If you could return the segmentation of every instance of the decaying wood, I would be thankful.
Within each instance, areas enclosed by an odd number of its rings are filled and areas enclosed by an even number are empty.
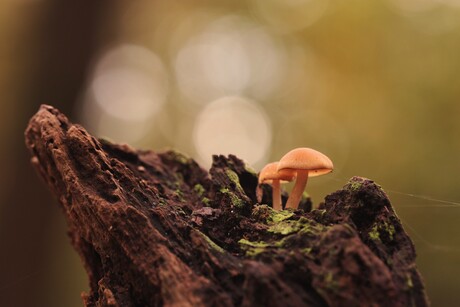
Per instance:
[[[32,155],[32,162],[60,203],[68,224],[71,243],[80,255],[89,277],[90,291],[82,297],[87,306],[364,306],[428,306],[423,283],[416,268],[414,246],[403,228],[383,190],[371,180],[354,176],[341,190],[329,195],[317,210],[310,210],[309,200],[303,199],[303,210],[278,212],[271,209],[270,186],[264,186],[263,206],[256,203],[257,174],[236,157],[215,156],[209,174],[191,159],[175,151],[157,152],[136,150],[126,145],[116,145],[104,140],[97,140],[80,126],[72,124],[62,113],[50,106],[43,106],[32,118],[26,131],[26,143]]]

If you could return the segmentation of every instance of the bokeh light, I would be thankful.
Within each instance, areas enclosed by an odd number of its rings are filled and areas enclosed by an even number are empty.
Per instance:
[[[109,137],[119,141],[134,143],[148,133],[154,116],[161,110],[166,101],[169,89],[167,72],[161,59],[147,48],[135,45],[121,45],[108,51],[99,58],[95,66],[84,101],[83,110],[84,114],[83,118],[87,121],[88,125],[94,129],[97,134]]]
[[[404,12],[409,13],[419,13],[426,12],[430,10],[439,9],[437,8],[451,9],[460,8],[460,0],[388,0],[391,4],[400,9]]]
[[[175,61],[175,72],[180,89],[187,99],[198,104],[203,104],[226,95],[250,95],[255,98],[265,98],[276,91],[284,75],[285,54],[281,46],[276,42],[275,38],[260,25],[240,16],[234,15],[226,15],[212,21],[198,34],[191,37],[179,51]]]
[[[390,3],[401,10],[402,11],[406,13],[418,13],[427,11],[439,6],[442,2],[438,0],[389,0]]]
[[[227,96],[212,102],[205,107],[200,113],[196,120],[193,132],[193,140],[199,159],[203,165],[209,167],[211,163],[211,157],[215,154],[234,154],[245,160],[249,165],[253,165],[260,168],[267,161],[272,137],[271,124],[269,119],[262,108],[254,101],[243,97],[231,96]]]
[[[284,33],[301,30],[313,24],[321,18],[328,8],[329,0],[251,0],[255,15],[269,24],[278,31]]]
[[[388,0],[389,5],[397,12],[409,20],[417,30],[432,35],[438,35],[447,32],[456,32],[460,27],[460,21],[458,17],[460,10],[460,0]]]

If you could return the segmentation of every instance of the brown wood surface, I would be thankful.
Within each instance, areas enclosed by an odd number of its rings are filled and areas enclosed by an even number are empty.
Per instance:
[[[94,138],[82,127],[71,123],[61,112],[51,106],[42,106],[32,118],[26,131],[26,144],[32,155],[31,161],[60,203],[68,225],[71,242],[81,257],[89,277],[90,291],[82,297],[87,306],[413,306],[429,305],[422,280],[416,268],[414,246],[403,228],[383,190],[371,180],[355,176],[340,190],[329,195],[318,209],[311,211],[309,199],[303,199],[302,207],[306,210],[274,212],[270,207],[270,187],[263,185],[263,205],[256,204],[257,175],[236,156],[215,156],[212,168],[207,172],[191,159],[174,151],[160,152],[135,150],[127,145],[118,145]]]

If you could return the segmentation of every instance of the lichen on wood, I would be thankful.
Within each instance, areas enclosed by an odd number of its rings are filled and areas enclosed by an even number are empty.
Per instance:
[[[215,156],[209,172],[200,167],[193,159],[174,151],[157,152],[140,150],[94,138],[83,127],[71,123],[62,113],[50,106],[43,106],[32,118],[26,131],[26,144],[32,155],[32,163],[59,201],[68,225],[71,243],[81,257],[89,278],[90,291],[83,296],[86,306],[393,306],[428,306],[423,282],[415,266],[415,248],[396,215],[386,194],[378,185],[369,179],[354,177],[341,189],[327,196],[317,209],[311,211],[311,200],[303,199],[300,210],[275,211],[271,207],[271,189],[264,184],[262,203],[257,204],[255,192],[258,182],[256,172],[235,156]]]

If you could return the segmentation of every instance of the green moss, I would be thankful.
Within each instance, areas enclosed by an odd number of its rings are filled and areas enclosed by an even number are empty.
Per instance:
[[[269,244],[263,241],[255,242],[250,241],[246,239],[241,239],[237,242],[240,244],[245,246],[254,247],[264,248],[270,246]]]
[[[169,152],[173,159],[178,162],[182,164],[189,164],[189,163],[191,159],[187,156],[184,154],[180,152],[175,150],[172,150]]]
[[[373,227],[371,232],[369,232],[369,235],[370,239],[375,240],[381,241],[380,240],[380,236],[377,224],[376,226]]]
[[[228,198],[229,196],[231,202],[233,205],[234,206],[238,208],[243,208],[245,204],[244,203],[236,194],[232,192],[227,188],[221,188],[220,191],[222,193],[228,195]]]
[[[339,290],[339,284],[334,278],[334,277],[333,273],[329,271],[324,276],[324,280],[326,288],[335,292]]]
[[[295,214],[291,211],[287,210],[275,210],[271,208],[271,213],[267,219],[267,222],[270,223],[278,223],[287,219],[288,219],[294,215]]]
[[[293,216],[295,214],[291,211],[287,210],[275,210],[272,208],[266,205],[258,205],[253,207],[252,216],[259,221],[268,224],[277,223],[281,221],[285,220]]]
[[[205,190],[203,186],[201,184],[197,184],[193,187],[193,191],[199,195],[200,197],[204,194]]]
[[[324,209],[315,209],[311,211],[313,212],[311,213],[316,213],[320,215],[322,217],[326,212],[326,210]]]
[[[283,237],[281,240],[275,241],[272,243],[272,246],[278,248],[282,248],[288,246],[289,240],[287,240],[291,237],[288,236],[287,237]]]
[[[249,257],[254,257],[264,252],[266,250],[263,248],[252,248],[246,251],[246,255]]]
[[[181,199],[183,199],[183,192],[179,189],[177,189],[173,192]]]
[[[175,208],[177,212],[181,215],[186,216],[187,215],[185,211],[181,208],[179,207],[177,207]]]
[[[230,190],[227,188],[221,188],[219,191],[224,194],[230,193]]]
[[[176,171],[175,176],[177,180],[177,182],[184,182],[184,178],[182,173],[177,172]],[[178,183],[175,184],[178,185]]]
[[[379,236],[383,233],[386,233],[391,241],[395,239],[394,238],[396,231],[393,225],[387,222],[383,222],[385,223],[379,225],[379,224],[373,226],[371,231],[369,233],[369,237],[373,240],[377,240],[381,241],[381,237]]]
[[[277,234],[280,234],[284,236],[298,232],[305,233],[312,233],[316,231],[317,225],[312,226],[313,221],[307,218],[303,217],[297,220],[290,220],[290,218],[294,216],[294,212],[287,210],[282,210],[278,211],[266,205],[262,205],[258,206],[255,206],[252,213],[252,216],[259,221],[270,226],[266,231]]]
[[[255,177],[258,177],[257,172],[251,167],[246,164],[245,165],[244,167],[246,171]]]
[[[210,199],[206,197],[203,197],[201,200],[203,204],[207,207],[208,207],[210,203]]]
[[[232,170],[230,169],[226,169],[225,172],[229,179],[233,182],[239,185],[240,184],[239,182],[239,178],[237,174]]]
[[[362,186],[362,182],[355,181],[351,180],[348,185],[349,185],[348,188],[352,191],[354,192],[360,190]]]
[[[283,235],[281,239],[270,242],[266,242],[262,241],[258,242],[252,242],[242,238],[239,243],[246,252],[246,256],[255,256],[263,252],[268,248],[280,248],[289,250],[289,246],[292,246],[292,240],[296,240],[297,237],[290,235],[297,232],[301,234],[308,233],[317,234],[323,226],[314,224],[308,218],[301,218],[298,220],[287,220],[272,224],[267,231],[278,234]],[[311,247],[305,247],[299,250],[302,253],[310,256]]]
[[[227,177],[235,184],[236,188],[237,191],[242,193],[243,195],[244,193],[244,191],[240,183],[238,175],[232,170],[230,169],[226,169],[225,174],[226,172]]]
[[[110,144],[108,145],[115,143],[115,141],[110,138],[106,136],[103,136],[98,139],[100,143],[105,144]]]
[[[414,286],[411,276],[411,274],[409,273],[407,273],[406,278],[406,284],[409,289],[413,288]]]
[[[266,250],[266,248],[270,246],[271,245],[267,243],[262,241],[256,242],[252,242],[245,239],[241,239],[237,242],[241,245],[242,249],[246,251],[246,256],[253,257],[254,257],[262,253]]]
[[[287,235],[298,231],[295,221],[286,221],[278,223],[277,223],[272,226],[268,229],[268,232],[276,233],[284,235]]]
[[[160,199],[157,205],[161,207],[163,207],[167,205],[167,202],[162,199]]]
[[[291,246],[298,246],[298,240],[305,235],[317,235],[324,230],[324,226],[307,217],[301,217],[298,219],[292,219],[295,215],[293,211],[287,210],[276,211],[266,205],[258,205],[260,206],[255,206],[252,212],[252,216],[257,222],[262,223],[268,226],[267,233],[272,233],[278,236],[268,236],[272,238],[267,242],[251,242],[243,239],[238,242],[242,245],[242,249],[246,251],[246,256],[255,256],[267,250],[267,248],[276,249],[280,249],[284,252],[292,252]],[[311,247],[307,245],[302,247],[301,249],[296,249],[297,254],[299,252],[310,258]],[[299,236],[295,235],[297,232]]]
[[[225,250],[214,242],[208,236],[201,232],[197,230],[195,231],[198,231],[210,246],[213,249],[221,253],[225,253]]]
[[[297,232],[301,229],[302,225],[296,221],[289,220],[285,221],[282,221],[271,226],[268,230],[268,232],[276,233],[284,235],[286,235]]]
[[[251,215],[255,220],[266,223],[268,217],[270,216],[271,212],[270,207],[266,205],[255,205],[253,208]]]
[[[230,193],[229,195],[232,203],[235,207],[239,208],[243,208],[245,204],[244,203],[240,198],[233,193]]]
[[[204,187],[200,184],[197,184],[193,187],[193,191],[200,197],[202,202],[205,206],[209,206],[210,200],[209,198],[203,196],[205,192],[205,191]]]
[[[246,256],[253,257],[254,257],[262,253],[268,251],[266,250],[270,248],[273,249],[281,248],[285,248],[287,242],[284,237],[283,239],[270,243],[262,241],[259,241],[255,242],[244,239],[239,240],[238,242],[241,246],[242,249],[246,252]],[[300,251],[303,253],[308,254],[311,252],[311,248],[305,248]]]
[[[317,233],[321,231],[322,226],[313,222],[307,218],[303,217],[297,220],[287,220],[281,221],[272,225],[267,231],[283,235],[288,235],[294,233],[299,232],[303,234],[312,233]]]
[[[396,233],[395,229],[393,225],[386,222],[384,224],[384,228],[387,233],[389,236],[390,240],[393,240],[394,238],[395,233]]]
[[[184,196],[184,194],[179,184],[180,183],[176,183],[176,189],[174,190],[174,194],[177,196],[180,201],[185,201]]]

